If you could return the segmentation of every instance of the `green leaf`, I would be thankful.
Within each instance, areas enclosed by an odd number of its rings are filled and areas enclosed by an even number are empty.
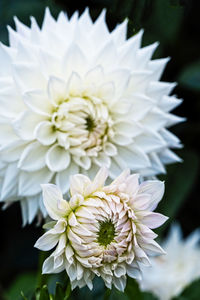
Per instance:
[[[195,91],[200,92],[200,62],[199,60],[185,67],[181,73],[178,80],[181,85],[188,89],[194,90]]]
[[[50,297],[47,286],[45,284],[40,290],[40,295],[39,300],[51,300]]]
[[[63,288],[61,284],[60,283],[56,283],[56,286],[55,299],[56,300],[64,299],[65,295],[64,289]]]
[[[70,299],[71,291],[71,285],[69,281],[67,287],[65,294],[65,296],[64,300]]]
[[[143,295],[143,299],[146,300],[158,300],[158,298],[150,293],[144,292]]]
[[[113,300],[129,300],[128,294],[127,296],[125,293],[119,291],[115,288],[114,287],[111,291],[110,296],[107,298],[104,299],[108,300],[106,299]]]
[[[26,298],[23,292],[21,290],[21,295],[23,299],[24,300],[28,300],[27,296]]]
[[[36,285],[36,278],[35,273],[31,272],[27,272],[20,275],[16,278],[8,290],[7,289],[6,295],[8,300],[13,300],[13,299],[17,300],[21,300],[23,296],[22,295],[23,292],[24,297],[27,296],[31,296],[34,292]]]
[[[144,300],[156,300],[157,298],[152,295],[152,294],[144,292],[141,291],[138,284],[135,279],[129,278],[128,279],[127,285],[125,291],[125,292],[128,297],[128,299],[133,300],[131,299]]]
[[[41,227],[44,229],[51,229],[56,223],[56,221],[49,221],[51,222],[46,223]]]
[[[199,300],[200,298],[200,279],[195,281],[192,284],[185,288],[185,289],[181,294],[180,296],[173,298],[173,300]]]
[[[129,299],[133,299],[142,300],[143,298],[142,292],[140,290],[137,282],[135,282],[137,281],[131,278],[128,278],[127,287],[126,285],[125,293],[128,297]]]

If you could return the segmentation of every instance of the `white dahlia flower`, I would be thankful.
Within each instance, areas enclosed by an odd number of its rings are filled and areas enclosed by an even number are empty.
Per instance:
[[[105,22],[105,10],[93,24],[87,10],[78,18],[77,11],[69,20],[62,11],[59,15],[57,21],[52,17],[47,8],[41,30],[38,26],[34,18],[31,18],[31,28],[26,27],[15,17],[16,31],[8,27],[10,46],[0,45],[0,164],[1,191],[0,199],[8,204],[16,200],[21,200],[24,224],[30,223],[40,210],[45,217],[46,212],[41,201],[41,190],[40,183],[56,183],[64,194],[68,191],[69,184],[66,180],[70,174],[83,173],[90,176],[94,175],[100,166],[104,165],[110,169],[109,176],[114,179],[123,169],[128,167],[144,176],[151,176],[165,171],[163,165],[180,159],[168,148],[175,148],[180,146],[179,140],[173,135],[166,128],[182,120],[168,112],[181,102],[174,96],[168,96],[176,84],[172,83],[160,82],[159,79],[168,59],[160,59],[151,61],[151,57],[158,43],[140,49],[142,31],[126,41],[127,20],[119,25],[110,34]]]
[[[184,240],[182,239],[182,235],[180,227],[178,225],[174,225],[171,230],[170,234],[166,240],[162,245],[167,253],[165,256],[153,258],[151,260],[153,266],[147,269],[143,267],[142,270],[143,279],[139,282],[141,289],[146,291],[150,291],[154,294],[161,300],[169,300],[178,295],[183,291],[183,289],[193,281],[200,278],[200,231],[198,230],[195,231]]]
[[[104,280],[106,287],[111,288],[112,284],[118,289],[123,291],[126,284],[126,275],[135,278],[140,278],[140,265],[150,266],[149,255],[162,254],[165,252],[154,240],[157,235],[150,229],[160,226],[168,218],[160,214],[152,212],[162,198],[164,190],[164,184],[159,181],[146,181],[139,185],[138,178],[138,174],[130,175],[129,170],[126,170],[109,185],[104,186],[108,173],[107,169],[103,166],[97,174],[93,181],[84,175],[79,174],[71,176],[70,185],[70,197],[69,202],[63,199],[62,193],[56,185],[48,184],[42,185],[43,191],[43,201],[49,215],[56,222],[50,222],[50,229],[43,236],[39,238],[34,247],[47,251],[57,246],[54,251],[45,261],[43,265],[43,273],[56,273],[66,270],[71,282],[72,290],[77,286],[82,287],[86,285],[92,290],[92,281],[95,275],[100,276]]]

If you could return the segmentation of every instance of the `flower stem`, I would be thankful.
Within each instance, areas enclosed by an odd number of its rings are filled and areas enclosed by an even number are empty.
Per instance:
[[[70,299],[71,291],[71,285],[69,280],[67,286],[65,293],[65,297],[64,300]]]
[[[47,283],[47,279],[48,275],[44,274],[43,276],[42,271],[42,267],[43,263],[46,258],[48,254],[46,252],[42,251],[39,252],[38,265],[37,281],[37,287],[41,288],[43,285]]]
[[[104,295],[104,300],[108,300],[110,297],[111,293],[111,289],[107,288],[106,289]]]

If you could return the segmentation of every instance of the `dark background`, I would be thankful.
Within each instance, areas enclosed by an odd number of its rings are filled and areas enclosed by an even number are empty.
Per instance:
[[[110,29],[114,28],[116,24],[122,22],[127,16],[129,19],[128,36],[134,35],[141,27],[145,29],[143,45],[159,41],[160,45],[154,57],[171,57],[163,76],[163,81],[177,81],[178,85],[173,92],[185,101],[174,111],[177,115],[186,117],[188,121],[175,126],[172,130],[182,141],[184,148],[175,152],[183,158],[183,163],[167,167],[167,175],[160,177],[166,181],[166,190],[165,197],[158,209],[171,217],[161,233],[166,233],[170,222],[177,220],[181,225],[185,236],[200,225],[200,190],[198,182],[199,176],[199,162],[200,102],[200,7],[198,0],[103,0],[80,1],[72,0],[65,1],[59,0],[55,1],[29,0],[0,0],[0,40],[7,44],[7,35],[6,24],[14,27],[13,18],[14,14],[24,23],[29,24],[29,16],[34,15],[41,26],[45,6],[49,6],[53,15],[56,16],[60,10],[66,10],[69,16],[76,10],[83,11],[87,5],[90,9],[91,15],[94,21],[103,8],[107,8],[107,22]],[[41,233],[41,229],[34,224],[23,229],[19,204],[18,203],[4,211],[0,212],[1,243],[0,250],[0,300],[3,299],[3,291],[7,293],[9,299],[19,299],[13,295],[19,285],[27,286],[36,279],[35,271],[38,263],[38,252],[33,245]],[[19,277],[23,272],[25,276]]]

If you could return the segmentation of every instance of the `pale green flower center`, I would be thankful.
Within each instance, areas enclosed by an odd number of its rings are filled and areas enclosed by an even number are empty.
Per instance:
[[[96,126],[94,119],[90,116],[87,116],[86,119],[86,129],[90,132],[94,131],[93,130]]]
[[[114,135],[113,134],[112,126],[113,122],[111,117],[107,106],[99,99],[99,101],[97,104],[92,98],[74,97],[70,97],[67,99],[63,100],[63,102],[59,104],[56,110],[52,115],[50,120],[54,129],[57,133],[57,142],[60,146],[70,150],[72,154],[77,154],[76,149],[82,149],[82,155],[97,156],[98,152],[102,151],[104,143],[106,143],[110,136]],[[80,156],[80,150],[78,155]]]
[[[114,225],[111,220],[107,220],[103,222],[100,222],[99,233],[98,231],[98,236],[97,240],[99,244],[106,247],[107,246],[113,241],[116,234]]]

